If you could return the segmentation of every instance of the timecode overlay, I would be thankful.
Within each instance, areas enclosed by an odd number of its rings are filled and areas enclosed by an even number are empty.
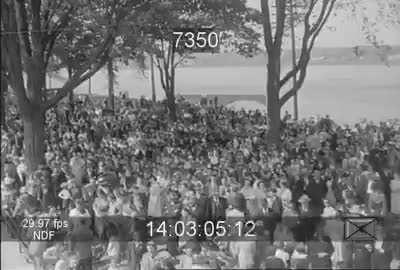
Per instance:
[[[175,238],[182,238],[186,240],[195,239],[213,239],[217,238],[221,240],[231,241],[240,240],[254,240],[256,236],[256,221],[252,220],[234,219],[213,221],[211,220],[196,221],[192,220],[188,221],[178,220],[179,221],[160,219],[156,219],[154,220],[150,220],[146,225],[147,231],[150,237],[157,237],[174,239]]]
[[[357,241],[361,239],[373,239],[380,237],[389,241],[400,241],[400,236],[396,229],[398,222],[389,217],[365,217],[361,218],[349,217],[321,218],[311,217],[307,218],[291,217],[284,217],[279,220],[275,217],[257,217],[253,218],[233,217],[217,220],[194,219],[186,220],[175,217],[141,217],[109,216],[100,218],[92,217],[88,218],[84,217],[2,217],[8,220],[6,229],[9,233],[4,236],[2,241],[71,241],[75,242],[86,241],[98,241],[112,236],[123,242],[136,241],[149,241],[154,239],[169,240],[181,239],[186,240],[249,241],[256,241],[270,236],[264,235],[264,231],[279,231],[279,224],[282,223],[303,235],[312,227],[324,226],[330,228],[343,228],[343,233],[336,235],[335,241]],[[284,241],[290,241],[290,235],[281,234],[279,240]],[[385,235],[379,235],[375,232],[385,228]],[[108,228],[103,230],[100,228]]]

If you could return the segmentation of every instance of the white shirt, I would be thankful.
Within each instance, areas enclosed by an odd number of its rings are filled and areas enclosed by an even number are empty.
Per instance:
[[[226,217],[244,217],[244,213],[236,209],[227,209],[226,212]]]
[[[137,216],[137,212],[130,206],[131,205],[127,203],[123,203],[122,206],[122,216],[130,217],[134,217]]]
[[[118,241],[110,241],[107,248],[107,255],[111,257],[117,257],[120,253],[120,245]]]
[[[24,163],[20,163],[17,167],[17,172],[20,178],[23,174],[26,174],[27,168],[26,164]]]
[[[109,203],[109,208],[108,215],[112,216],[119,215],[121,214],[122,210],[122,203],[118,198],[117,200]]]
[[[280,197],[282,201],[290,202],[292,199],[292,191],[291,193],[290,189],[286,188],[283,188],[278,190],[278,197]]]
[[[68,262],[63,259],[59,259],[61,260],[58,260],[55,266],[54,270],[68,270],[69,268]]]
[[[91,216],[88,210],[86,209],[84,209],[84,213],[82,213],[79,209],[75,208],[71,210],[70,209],[69,217],[85,217],[90,218]]]
[[[94,200],[93,207],[93,209],[95,213],[96,217],[102,217],[107,215],[108,213],[109,202],[105,199],[98,197]],[[107,210],[104,210],[105,209]]]
[[[249,268],[253,268],[255,265],[255,257],[254,259],[256,252],[256,242],[254,241],[236,241],[231,243],[231,251],[238,259],[238,267],[244,269]]]
[[[179,264],[177,265],[176,266],[177,269],[192,269],[193,263],[193,258],[185,254],[182,254],[177,257],[179,260]]]
[[[289,254],[285,251],[281,249],[277,249],[275,253],[275,257],[279,258],[284,262],[285,266],[286,268],[287,266],[287,264],[290,258]]]

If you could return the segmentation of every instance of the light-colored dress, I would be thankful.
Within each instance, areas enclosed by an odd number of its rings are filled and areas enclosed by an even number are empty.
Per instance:
[[[392,180],[390,184],[391,190],[391,212],[394,214],[400,214],[400,176],[396,174],[395,179]]]
[[[157,183],[151,185],[150,190],[150,195],[148,205],[148,216],[153,217],[161,217],[162,215],[162,187]]]
[[[86,172],[86,165],[85,161],[81,158],[77,157],[73,157],[72,159],[71,157],[70,164],[72,173],[75,177],[78,182],[82,184],[82,180]]]

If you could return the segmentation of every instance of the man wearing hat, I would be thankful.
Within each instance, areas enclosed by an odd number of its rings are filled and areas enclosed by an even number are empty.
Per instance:
[[[326,183],[321,179],[321,172],[318,168],[313,171],[312,178],[309,182],[305,189],[306,190],[306,194],[309,196],[310,200],[310,207],[314,209],[318,214],[322,213],[323,208],[323,197],[324,199],[328,190],[327,189]]]
[[[228,207],[226,211],[226,216],[227,218],[232,217],[240,217],[238,218],[246,216],[245,215],[243,211],[243,205],[244,197],[240,193],[234,192],[236,193],[231,193],[228,197],[227,201],[228,203]]]
[[[163,265],[163,262],[166,260],[171,259],[171,256],[166,250],[160,249],[157,246],[154,241],[149,241],[146,246],[147,248],[147,252],[143,254],[140,264],[140,269],[143,270],[152,270]]]
[[[198,242],[196,241],[188,241],[182,246],[183,254],[176,257],[179,261],[179,263],[177,266],[178,269],[190,269],[194,268],[194,262],[195,264],[194,258],[196,254],[200,251],[200,246]]]
[[[198,219],[203,219],[208,220],[207,206],[209,200],[205,194],[204,195],[204,191],[203,186],[201,182],[197,182],[194,187],[195,191],[196,203],[197,207],[196,208],[195,213]]]
[[[305,194],[304,194],[299,198],[298,202],[300,203],[300,207],[299,211],[300,215],[300,219],[298,227],[298,230],[295,236],[296,240],[299,241],[306,241],[311,239],[314,234],[315,228],[314,219],[316,215],[312,210],[310,207],[310,203],[311,199]]]
[[[17,201],[16,205],[14,209],[13,216],[20,215],[31,215],[37,213],[40,209],[40,203],[34,195],[33,197],[33,192],[32,188],[25,187],[21,187],[20,190],[21,195],[20,196],[17,200]]]

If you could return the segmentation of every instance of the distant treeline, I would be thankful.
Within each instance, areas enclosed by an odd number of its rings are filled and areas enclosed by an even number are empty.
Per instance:
[[[391,65],[400,65],[400,45],[395,46],[382,46],[381,48],[377,48],[368,46],[360,46],[341,48],[317,48],[313,49],[311,64],[354,65],[375,65],[386,64],[386,60]],[[251,58],[247,58],[231,53],[224,53],[210,54],[195,54],[196,58],[185,66],[202,67],[235,66],[256,66],[265,65],[266,61],[266,56],[261,54]],[[284,50],[283,52],[282,61],[284,65],[291,63],[291,54],[290,50]]]

